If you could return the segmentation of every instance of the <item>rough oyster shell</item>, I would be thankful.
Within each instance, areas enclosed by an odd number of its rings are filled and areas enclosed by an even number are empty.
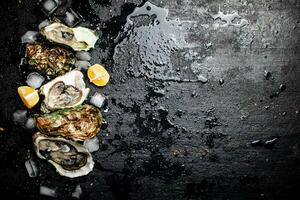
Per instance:
[[[44,135],[38,132],[33,135],[33,140],[36,153],[39,158],[47,160],[50,163],[56,168],[56,170],[60,175],[72,178],[81,176],[86,175],[93,170],[94,162],[91,155],[85,147],[76,142],[70,141],[60,137],[51,137]]]
[[[60,110],[54,112],[49,114],[46,114],[36,117],[37,128],[44,134],[51,136],[61,136],[65,138],[70,139],[77,141],[83,141],[87,139],[95,136],[100,130],[101,125],[102,121],[102,117],[101,113],[98,109],[93,106],[89,105],[81,105],[76,107],[68,109]]]
[[[81,27],[71,28],[63,24],[56,22],[55,22],[41,29],[41,34],[45,36],[48,40],[69,46],[75,50],[76,51],[87,51],[92,48],[94,48],[95,45],[98,39],[98,36],[96,32],[87,28],[83,27]]]
[[[39,43],[35,42],[33,43],[28,43],[26,46],[26,54],[25,56],[28,63],[29,64],[36,70],[44,74],[51,76],[63,75],[64,74],[72,69],[75,63],[75,58],[73,54],[67,50],[59,47],[53,48],[49,48]]]
[[[62,76],[60,76],[49,82],[41,87],[40,92],[45,98],[43,103],[45,108],[50,111],[67,108],[73,107],[82,104],[87,97],[90,90],[88,87],[87,89],[83,80],[83,73],[77,70],[72,70],[74,71],[69,72]]]

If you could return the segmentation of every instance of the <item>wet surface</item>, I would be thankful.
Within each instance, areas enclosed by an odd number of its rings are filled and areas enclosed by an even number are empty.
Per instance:
[[[96,29],[101,36],[96,49],[91,51],[91,63],[102,63],[108,70],[111,75],[111,83],[102,89],[91,85],[92,93],[96,91],[104,94],[107,98],[106,104],[102,110],[106,123],[98,137],[100,141],[99,151],[92,153],[96,164],[94,170],[87,176],[74,179],[60,177],[48,163],[36,158],[33,148],[31,137],[32,132],[14,124],[12,114],[19,109],[24,109],[15,89],[24,83],[29,71],[18,67],[25,50],[20,38],[28,30],[37,31],[39,23],[48,17],[32,1],[22,0],[2,3],[5,8],[0,14],[2,21],[1,26],[0,59],[1,130],[0,134],[1,164],[0,186],[3,196],[36,199],[50,199],[39,194],[40,185],[56,189],[57,199],[69,199],[79,183],[82,190],[82,199],[289,199],[298,192],[300,173],[299,167],[300,123],[299,109],[300,105],[299,37],[300,5],[298,1],[281,1],[273,0],[265,2],[257,1],[202,1],[178,0],[145,2],[137,0],[124,1],[110,0],[101,1],[91,0],[82,1],[76,0],[65,2],[65,7],[56,10],[54,15],[59,18],[71,6],[73,11],[80,14],[83,20],[80,24]],[[39,172],[38,177],[29,177],[25,167],[25,161],[30,158],[35,162]],[[30,115],[38,110],[33,110],[26,113]]]

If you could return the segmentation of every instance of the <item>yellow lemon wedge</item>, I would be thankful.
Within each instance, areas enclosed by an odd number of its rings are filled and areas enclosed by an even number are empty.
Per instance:
[[[30,109],[36,105],[39,101],[39,96],[37,90],[28,86],[21,86],[19,87],[18,88],[18,93],[22,101],[26,107]]]
[[[109,82],[110,76],[106,69],[102,66],[100,64],[96,64],[90,67],[89,68],[87,72],[89,80],[93,83],[98,86],[104,86]]]

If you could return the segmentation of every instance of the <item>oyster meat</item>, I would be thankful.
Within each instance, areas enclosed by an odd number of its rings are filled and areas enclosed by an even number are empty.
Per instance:
[[[93,170],[94,162],[91,155],[85,147],[80,144],[76,142],[70,141],[60,137],[50,137],[39,132],[38,132],[33,135],[33,140],[36,153],[39,158],[47,160],[50,163],[56,168],[56,170],[60,175],[72,178],[81,176],[86,175]]]
[[[56,22],[53,23],[45,27],[40,30],[41,34],[45,36],[48,40],[69,46],[75,50],[76,51],[87,51],[92,48],[94,48],[95,45],[99,37],[98,36],[96,32],[87,28],[83,27],[81,27],[71,28],[63,24]]]
[[[72,70],[74,71],[69,72],[62,76],[60,76],[49,82],[41,87],[40,92],[45,98],[43,104],[43,109],[51,111],[59,109],[68,108],[76,106],[82,104],[87,97],[90,90],[88,87],[87,89],[84,81],[82,72],[76,70]]]
[[[69,71],[71,71],[75,63],[75,58],[73,54],[69,51],[63,48],[58,47],[54,48],[49,48],[42,44],[35,42],[33,43],[28,43],[26,46],[26,54],[25,56],[28,63],[30,65],[36,70],[42,73],[47,75],[52,76],[62,75]]]
[[[36,117],[37,128],[44,134],[51,136],[61,136],[65,138],[70,139],[77,141],[83,141],[87,139],[95,136],[100,130],[101,125],[102,121],[102,116],[100,112],[96,107],[89,105],[82,105],[67,109],[59,110],[52,113],[39,116]]]

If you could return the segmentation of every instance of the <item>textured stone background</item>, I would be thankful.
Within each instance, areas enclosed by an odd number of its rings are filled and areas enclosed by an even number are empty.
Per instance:
[[[133,27],[125,19],[137,6],[141,6],[144,2],[136,0],[73,1],[72,7],[83,15],[89,26],[96,28],[102,35],[101,39],[93,53],[92,63],[103,63],[112,75],[111,83],[104,88],[90,87],[108,96],[108,112],[103,114],[109,126],[98,135],[101,142],[100,151],[93,154],[96,164],[94,171],[87,176],[74,179],[60,177],[50,165],[36,158],[32,148],[31,134],[16,126],[10,121],[13,111],[24,108],[17,97],[16,88],[24,83],[26,76],[19,71],[18,66],[24,50],[20,42],[20,36],[28,30],[36,30],[39,23],[45,18],[35,6],[35,1],[29,0],[15,1],[2,1],[0,44],[0,94],[1,98],[0,125],[7,130],[0,135],[0,190],[3,196],[7,194],[12,198],[48,199],[39,195],[39,185],[57,188],[58,199],[68,199],[77,184],[83,187],[83,199],[270,199],[290,199],[294,195],[299,195],[300,173],[299,159],[300,131],[300,78],[299,60],[300,2],[296,0],[269,0],[265,1],[251,0],[200,0],[196,1],[186,0],[150,1],[155,5],[170,10],[164,25],[149,25],[156,19],[163,23],[161,16],[137,17]],[[24,164],[29,155],[35,159],[41,172],[38,178],[28,178]],[[252,146],[251,142],[255,140],[267,141],[274,138],[278,138],[274,146],[264,145]],[[199,75],[208,78],[207,84],[185,80],[196,80]],[[276,97],[269,98],[279,90],[280,83],[288,87]],[[269,81],[264,76],[265,70],[271,73]],[[152,11],[162,14],[166,11],[159,8],[153,11],[153,6]],[[220,79],[224,79],[224,85],[219,84]],[[229,16],[237,16],[230,20]]]

